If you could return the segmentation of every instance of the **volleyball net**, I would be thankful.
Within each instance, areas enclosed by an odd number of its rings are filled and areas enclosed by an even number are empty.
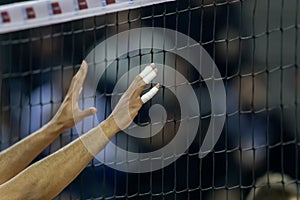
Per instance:
[[[63,100],[72,77],[79,68],[83,59],[88,59],[90,70],[86,80],[91,80],[99,63],[110,63],[99,78],[99,83],[93,88],[87,84],[83,90],[87,93],[94,89],[93,95],[83,95],[80,101],[80,106],[95,105],[100,112],[96,116],[100,122],[110,114],[113,96],[118,95],[114,89],[124,74],[138,66],[148,63],[162,64],[159,73],[165,74],[168,70],[180,72],[185,80],[174,74],[168,72],[169,84],[164,84],[168,80],[162,79],[162,87],[154,99],[143,107],[134,122],[141,127],[148,128],[149,137],[139,138],[123,132],[112,139],[114,146],[106,148],[102,153],[106,162],[94,159],[86,168],[56,199],[244,199],[248,196],[250,191],[274,184],[294,187],[299,195],[299,124],[300,74],[299,70],[300,56],[300,13],[300,0],[279,1],[263,0],[178,0],[174,1],[150,0],[41,0],[0,6],[0,144],[2,150],[30,134],[49,121]],[[163,28],[187,35],[188,41],[174,43],[174,49],[191,49],[198,45],[205,49],[217,67],[226,93],[226,112],[220,114],[225,120],[221,133],[213,149],[203,158],[199,159],[199,151],[212,121],[213,113],[212,104],[218,109],[223,102],[212,103],[209,86],[210,79],[202,75],[188,59],[174,51],[156,48],[158,43],[166,43],[153,37],[132,37],[129,47],[136,38],[137,45],[148,44],[146,48],[119,54],[120,46],[107,43],[108,39],[127,31],[144,28],[150,29]],[[127,152],[144,153],[158,150],[169,144],[178,136],[177,132],[185,121],[197,120],[199,124],[187,150],[179,154],[171,155],[176,159],[166,167],[142,173],[123,172],[113,167],[119,165],[113,160],[117,155],[111,152],[118,147]],[[74,128],[64,133],[39,156],[37,160],[54,152],[78,137],[78,132],[84,132],[96,125],[94,120],[85,120],[80,128]],[[199,114],[182,118],[182,106],[176,95],[184,85],[193,89],[197,103],[196,107],[187,101],[188,109],[199,108]],[[151,108],[157,104],[163,105],[165,112],[159,122],[152,119]],[[161,37],[166,41],[172,40],[162,32]],[[104,53],[98,50],[100,44],[104,44]],[[264,175],[268,178],[262,182],[256,181]],[[142,165],[143,160],[135,160],[137,166]],[[275,174],[279,175],[275,181],[271,178]],[[192,95],[186,95],[187,100],[192,99]],[[185,133],[190,134],[195,128]],[[171,158],[165,157],[166,162]]]

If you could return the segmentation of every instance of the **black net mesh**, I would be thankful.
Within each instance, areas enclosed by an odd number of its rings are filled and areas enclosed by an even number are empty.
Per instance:
[[[186,76],[195,90],[199,92],[199,102],[201,113],[199,117],[201,124],[196,138],[188,150],[174,163],[160,170],[141,174],[124,173],[112,169],[94,160],[86,168],[56,199],[231,199],[245,199],[251,189],[269,186],[272,174],[277,172],[280,176],[276,183],[298,187],[299,179],[299,123],[300,75],[299,71],[300,55],[299,47],[300,5],[299,0],[240,0],[177,0],[177,1],[83,19],[65,23],[4,34],[0,35],[0,131],[1,151],[33,132],[50,120],[63,99],[73,74],[77,71],[82,60],[95,45],[113,35],[129,29],[141,27],[164,27],[184,33],[200,43],[208,52],[216,63],[221,73],[225,85],[227,97],[227,107],[226,120],[221,137],[212,152],[202,159],[198,158],[199,147],[210,119],[208,93],[204,82],[199,75],[195,76],[191,67],[182,59],[163,51],[158,51],[154,49],[118,59],[114,66],[110,67],[99,88],[99,95],[104,101],[99,114],[103,118],[109,114],[109,100],[119,71],[130,69],[131,63],[143,60],[151,62],[169,62]],[[175,136],[180,119],[176,102],[164,86],[160,91],[155,101],[171,106],[167,122],[159,137],[145,141],[137,141],[143,151],[159,148]],[[37,160],[46,156],[78,137],[74,129],[64,133],[39,156]],[[142,112],[136,120],[140,124],[152,122]],[[125,149],[130,138],[118,135]],[[258,187],[257,179],[266,174],[267,180]],[[285,175],[291,177],[286,182]]]

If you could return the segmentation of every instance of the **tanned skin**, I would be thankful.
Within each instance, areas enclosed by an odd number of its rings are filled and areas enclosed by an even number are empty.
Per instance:
[[[68,91],[64,100],[56,114],[50,122],[34,133],[25,138],[9,148],[5,150],[0,153],[0,185],[4,183],[16,175],[28,166],[33,160],[39,154],[51,143],[63,132],[75,125],[73,118],[72,110],[76,116],[78,116],[77,122],[81,120],[85,117],[95,114],[98,110],[96,108],[92,108],[83,111],[79,109],[77,102],[79,95],[85,76],[87,68],[85,60],[81,68],[73,78]],[[72,108],[72,102],[76,103]]]
[[[13,146],[1,153],[0,158],[1,162],[0,167],[0,175],[2,183],[0,186],[0,200],[14,200],[25,199],[32,200],[39,199],[44,200],[51,199],[58,195],[62,190],[72,182],[87,165],[105,146],[115,134],[128,127],[136,116],[143,104],[140,96],[146,85],[142,77],[138,75],[121,98],[110,116],[97,126],[58,151],[47,157],[24,169],[34,158],[37,155],[63,131],[75,125],[73,114],[77,117],[79,121],[88,116],[97,112],[96,108],[91,108],[82,112],[78,107],[77,102],[81,88],[87,72],[87,63],[84,61],[81,68],[72,81],[70,88],[62,105],[57,113],[51,121],[40,130]],[[157,73],[157,68],[152,69]],[[4,174],[9,172],[9,176]],[[7,177],[3,179],[2,175]],[[154,87],[159,87],[159,84]]]

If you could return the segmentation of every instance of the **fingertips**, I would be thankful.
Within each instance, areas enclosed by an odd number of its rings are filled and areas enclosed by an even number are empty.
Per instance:
[[[83,74],[81,75],[84,77],[82,77],[84,80],[87,73],[88,65],[86,61],[84,60],[83,60],[81,65],[80,72],[81,70]]]
[[[138,75],[142,78],[143,78],[153,70],[152,66],[146,66],[144,70]]]
[[[80,78],[81,74],[87,66],[87,64],[85,60],[83,60],[79,69],[76,74],[76,76],[79,76]]]
[[[158,84],[155,86],[149,91],[141,97],[142,102],[145,103],[151,99],[154,97],[152,96],[155,96],[159,90],[159,84]]]
[[[150,65],[154,70],[156,67],[155,63],[151,63]]]
[[[144,69],[139,75],[147,85],[148,84],[157,76],[158,71],[154,63],[151,64]]]
[[[136,96],[140,96],[140,95],[144,89],[147,84],[148,84],[157,76],[158,72],[158,71],[154,63],[153,63],[148,66],[138,75],[133,83],[135,92],[134,92]]]
[[[87,66],[87,64],[86,60],[83,60],[82,62],[82,66]]]
[[[85,70],[88,66],[87,62],[84,60],[83,60],[81,64],[80,70]]]
[[[89,110],[91,113],[92,114],[96,114],[98,111],[98,109],[94,107],[90,107],[92,108],[89,108]]]
[[[158,71],[154,70],[152,71],[147,75],[143,78],[143,81],[147,84],[148,84],[157,76],[157,72]]]
[[[77,94],[79,95],[81,92],[83,83],[86,77],[87,73],[88,66],[86,61],[84,60],[83,59],[81,66],[79,70],[75,76],[76,77],[75,80],[75,84],[74,88]]]

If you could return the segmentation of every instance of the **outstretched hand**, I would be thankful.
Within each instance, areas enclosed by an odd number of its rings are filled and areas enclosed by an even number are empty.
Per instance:
[[[86,110],[80,110],[79,106],[78,105],[78,101],[87,72],[88,68],[86,61],[83,61],[81,66],[79,70],[73,78],[69,87],[69,89],[66,95],[64,100],[61,105],[54,117],[52,118],[51,122],[58,125],[58,126],[62,128],[62,132],[63,131],[72,127],[77,123],[84,119],[86,117],[97,113],[97,109],[94,107],[92,107]],[[76,116],[76,121],[75,123],[74,116]]]
[[[133,119],[137,116],[138,112],[144,103],[148,101],[157,93],[159,88],[159,83],[155,86],[148,92],[142,96],[141,95],[146,85],[152,81],[156,77],[158,72],[155,64],[150,64],[152,65],[146,67],[134,80],[127,90],[120,99],[118,103],[111,114],[108,118],[113,121],[114,128],[119,131],[125,129],[132,123]],[[77,123],[84,119],[84,118],[97,113],[97,110],[94,106],[86,110],[80,110],[78,105],[78,101],[87,72],[88,66],[86,62],[87,61],[83,61],[80,69],[73,78],[68,91],[63,102],[55,115],[52,119],[51,122],[61,127],[63,131],[72,127]],[[74,116],[76,116],[76,120],[74,120]]]
[[[126,129],[132,122],[135,117],[137,116],[138,112],[144,103],[148,101],[158,92],[159,88],[159,83],[155,86],[148,92],[142,96],[141,95],[146,85],[152,81],[156,77],[158,72],[156,67],[153,63],[149,66],[148,66],[138,75],[136,77],[124,94],[122,96],[109,117],[107,118],[114,122],[113,124],[118,131]]]

